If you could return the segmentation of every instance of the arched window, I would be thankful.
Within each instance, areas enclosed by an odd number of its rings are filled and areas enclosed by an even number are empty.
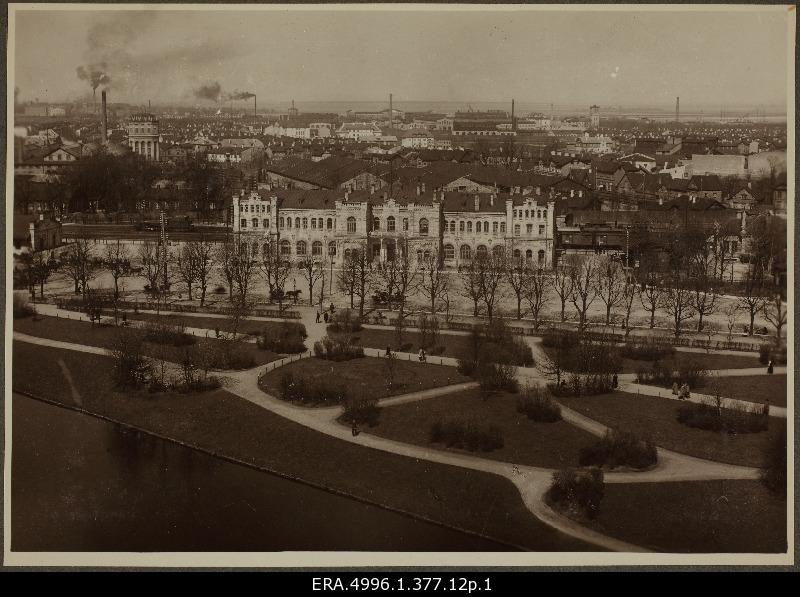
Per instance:
[[[533,254],[532,250],[528,249],[526,252],[526,261],[532,261],[533,255]]]
[[[258,228],[259,223],[259,219],[257,218],[253,218],[252,220],[252,224],[253,228]]]
[[[500,225],[500,232],[504,234],[505,234],[506,230],[506,226],[505,222],[501,222]]]
[[[465,223],[464,221],[460,221],[459,224],[459,228],[460,232],[464,232],[465,228]]]
[[[291,229],[292,227],[292,220],[291,218],[287,218],[286,221],[286,225],[287,229]]]
[[[498,232],[498,221],[497,223],[496,221],[492,223],[492,230],[493,234],[497,234]]]
[[[408,218],[404,218],[403,221],[403,231],[408,231],[409,229],[409,222]]]
[[[285,218],[281,217],[279,219],[279,228],[282,229],[284,228],[284,219]]]
[[[541,210],[537,210],[537,218],[541,218],[542,214]]]
[[[380,229],[380,218],[378,217],[374,217],[373,220],[373,230],[375,231],[379,231]]]
[[[430,251],[429,250],[425,250],[423,254],[423,257],[426,261],[430,259],[431,255]]]
[[[489,222],[487,221],[486,220],[483,224],[483,231],[484,233],[488,233],[489,231]]]
[[[467,232],[471,233],[472,231],[472,223],[473,222],[469,221],[467,223]]]
[[[333,225],[333,220],[332,218],[328,218],[327,221],[327,229],[332,229]]]
[[[281,255],[287,256],[291,254],[291,245],[289,241],[285,239],[281,241],[280,246],[280,251]]]
[[[451,221],[450,224],[450,232],[454,234],[456,230],[456,225],[455,221]]]
[[[298,241],[296,245],[296,254],[302,256],[306,255],[306,242],[304,241]]]
[[[476,252],[476,256],[479,258],[484,258],[488,255],[488,250],[486,246],[484,245],[479,245],[477,248]]]
[[[470,260],[471,258],[472,252],[470,246],[465,244],[460,247],[460,253],[459,251],[460,259],[465,260]]]
[[[345,259],[349,259],[351,257],[351,253],[352,254],[350,249],[346,249],[344,253],[344,255]]]
[[[297,229],[299,229],[301,225],[301,219],[298,217],[296,217],[294,223],[294,227]]]
[[[311,227],[312,229],[316,229],[316,222],[317,222],[316,218],[311,218]]]
[[[498,244],[493,246],[492,251],[493,255],[498,258],[502,257],[504,253],[504,249],[503,245]]]
[[[312,244],[312,255],[315,256],[320,256],[322,255],[323,247],[322,242],[318,241],[314,241]]]
[[[263,227],[266,229],[268,229],[270,225],[270,222],[268,218],[264,218],[266,219],[263,219]]]
[[[427,235],[429,231],[429,223],[427,219],[423,218],[421,218],[418,225],[420,235]]]
[[[418,262],[421,262],[423,259],[423,251],[421,250],[417,250],[416,254],[416,258]]]
[[[513,252],[513,256],[515,260],[519,261],[521,258],[521,252],[519,249],[515,249]]]
[[[387,231],[391,232],[395,231],[395,218],[392,216],[388,216],[386,222],[386,227]]]
[[[336,256],[337,251],[336,248],[336,241],[332,241],[328,243],[328,255],[332,257]]]
[[[545,251],[543,250],[539,250],[538,253],[538,265],[543,266],[545,262]]]
[[[347,222],[347,232],[350,234],[354,234],[356,231],[356,221],[355,217],[350,216],[352,217],[348,217]]]
[[[454,246],[450,244],[446,244],[444,247],[444,258],[447,259],[451,260],[455,258],[455,251]]]

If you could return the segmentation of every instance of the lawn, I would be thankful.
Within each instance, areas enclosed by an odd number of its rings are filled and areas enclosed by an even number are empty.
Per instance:
[[[161,321],[168,319],[170,323],[187,327],[201,328],[211,330],[218,329],[223,332],[233,332],[234,326],[231,318],[225,317],[193,316],[168,313],[158,315],[151,313],[140,313],[126,312],[127,320],[152,321]],[[248,335],[256,335],[265,331],[269,334],[278,332],[284,322],[241,319],[236,330],[237,334]],[[291,323],[297,323],[290,320],[286,320]]]
[[[713,389],[718,387],[722,396],[728,398],[754,402],[763,404],[768,398],[771,405],[786,407],[787,396],[787,375],[762,375],[742,376],[720,377],[710,381],[706,381],[703,392],[711,394]]]
[[[561,398],[557,400],[563,404],[610,427],[632,431],[645,438],[649,438],[657,445],[673,451],[701,458],[735,464],[757,467],[762,465],[764,451],[773,437],[786,425],[786,419],[770,418],[768,431],[751,434],[732,435],[688,427],[676,421],[677,411],[683,402],[664,398],[620,392],[616,392],[602,395]]]
[[[93,324],[83,321],[45,316],[14,319],[14,330],[26,334],[42,338],[105,348],[112,348],[118,331],[113,325]],[[174,362],[180,362],[182,357],[182,347],[145,343],[145,350],[149,356],[158,356]],[[257,366],[279,359],[282,355],[259,349],[255,344],[247,343],[240,343],[241,350],[252,356]],[[215,339],[198,338],[198,343],[215,343],[220,342]]]
[[[13,389],[74,406],[74,394],[80,395],[84,408],[94,413],[111,417],[193,446],[268,469],[277,473],[455,527],[487,535],[497,540],[539,551],[592,551],[592,546],[564,536],[540,522],[527,511],[511,481],[492,475],[420,461],[358,446],[320,434],[285,419],[225,391],[184,396],[171,394],[156,396],[145,394],[122,395],[114,391],[109,375],[110,359],[106,357],[13,342]],[[64,375],[68,370],[71,383]]]
[[[656,551],[682,553],[779,553],[787,550],[786,501],[773,495],[759,481],[737,480],[652,483],[607,484],[598,517],[586,525],[604,534]]]
[[[401,342],[397,342],[396,332],[392,329],[372,329],[365,328],[352,334],[352,340],[354,344],[358,344],[362,346],[384,350],[388,346],[397,352],[404,344],[403,352],[417,353],[420,348],[420,336],[419,332],[403,331]],[[469,337],[465,335],[460,335],[440,333],[435,344],[444,347],[444,351],[436,355],[457,358],[464,358],[472,355],[472,348],[469,342]],[[426,352],[433,354],[432,349],[426,347]],[[342,334],[332,334],[338,336]]]
[[[381,358],[365,357],[339,362],[312,357],[287,364],[266,374],[262,379],[261,389],[278,397],[280,378],[289,373],[310,382],[318,382],[334,380],[342,385],[355,397],[382,398],[388,396],[409,393],[443,386],[471,381],[471,379],[461,374],[453,367],[421,363],[414,361],[395,360],[395,385],[389,389],[387,382],[387,360]]]
[[[578,452],[580,448],[595,441],[594,436],[563,421],[552,423],[536,423],[516,411],[517,395],[503,393],[482,401],[479,390],[475,389],[393,406],[381,408],[379,423],[376,427],[364,427],[365,432],[404,442],[437,449],[445,449],[518,464],[554,468],[578,466]],[[435,419],[456,416],[477,420],[484,424],[494,425],[501,429],[504,444],[502,448],[488,452],[473,452],[448,448],[443,444],[429,442],[430,426]]]

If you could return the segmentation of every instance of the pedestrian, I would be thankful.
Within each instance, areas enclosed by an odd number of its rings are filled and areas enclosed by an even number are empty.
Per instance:
[[[354,420],[352,424],[352,430],[351,430],[353,438],[359,434],[358,426],[355,420]]]
[[[769,374],[773,374],[774,369],[773,362],[772,360],[769,360],[767,369],[767,373]]]
[[[766,399],[763,407],[762,412],[763,416],[769,416],[770,408],[770,404],[768,399]]]
[[[335,310],[334,304],[331,301],[330,305],[329,310],[330,308],[330,313],[333,314]]]
[[[387,345],[385,355],[386,357],[390,357],[391,355],[391,348],[388,346]]]
[[[678,396],[679,392],[679,387],[677,381],[674,381],[672,387],[672,394]]]
[[[329,316],[327,311],[326,310],[323,314],[324,322],[327,324],[329,320]]]
[[[616,389],[618,386],[618,377],[616,373],[614,373],[612,379],[612,388]]]
[[[419,353],[419,357],[418,357],[420,362],[424,362],[424,349],[420,348]]]
[[[316,312],[316,323],[319,323],[320,321],[320,313],[318,309]]]
[[[682,399],[687,399],[687,401],[690,397],[690,392],[689,387],[687,383],[684,383],[681,388],[681,393]]]

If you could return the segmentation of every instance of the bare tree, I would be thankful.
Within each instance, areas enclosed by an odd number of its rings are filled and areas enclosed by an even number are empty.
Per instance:
[[[262,260],[260,265],[262,274],[266,279],[271,301],[275,297],[279,304],[279,309],[282,309],[284,297],[284,289],[291,267],[289,260],[280,254],[278,246],[274,243],[268,243],[267,248],[263,251]]]
[[[187,242],[176,253],[176,268],[179,278],[186,284],[189,300],[192,300],[192,285],[198,279],[196,257],[195,253]]]
[[[357,284],[357,270],[358,272],[357,259],[353,258],[352,253],[346,253],[343,260],[342,266],[337,277],[337,285],[340,291],[348,295],[350,299],[350,308],[354,309],[355,305],[354,300]]]
[[[653,274],[649,274],[647,280],[642,285],[639,295],[642,306],[650,315],[649,324],[650,329],[655,328],[655,313],[662,303],[662,297],[664,290],[662,281]]]
[[[750,263],[743,280],[743,294],[738,298],[738,303],[742,310],[749,314],[749,319],[748,336],[752,336],[754,329],[754,320],[757,313],[762,310],[765,304],[763,270],[759,263]]]
[[[787,306],[782,299],[780,293],[777,291],[770,295],[770,299],[765,299],[762,309],[763,315],[767,321],[775,327],[777,341],[780,342],[782,338],[782,330],[787,322]]]
[[[58,267],[57,261],[51,256],[47,256],[44,251],[37,251],[31,255],[27,263],[30,286],[32,290],[31,295],[35,295],[34,285],[38,284],[40,288],[40,297],[43,297],[44,286],[52,274]]]
[[[515,259],[512,255],[506,258],[505,274],[506,280],[514,293],[517,304],[517,319],[522,319],[522,302],[526,295],[526,291],[531,287],[530,279],[533,274],[532,270],[528,263],[520,258]]]
[[[598,280],[600,268],[598,258],[593,255],[578,258],[575,267],[571,269],[572,287],[572,293],[571,300],[576,310],[579,320],[579,331],[583,332],[586,327],[588,310],[595,299],[598,295]]]
[[[237,253],[231,261],[232,271],[233,275],[232,278],[235,283],[238,295],[238,301],[242,304],[246,303],[248,296],[248,292],[254,279],[255,273],[258,271],[259,265],[257,250],[254,246],[246,242],[239,243],[239,245]]]
[[[478,266],[481,295],[483,301],[486,307],[489,320],[493,319],[495,303],[504,296],[499,285],[505,276],[505,259],[503,255],[493,255],[479,256],[475,260]]]
[[[725,309],[726,320],[726,324],[728,332],[727,336],[728,342],[732,342],[733,331],[735,328],[737,321],[737,317],[739,309],[739,305],[736,303],[730,303]]]
[[[196,281],[199,285],[201,290],[200,305],[203,306],[206,296],[207,290],[215,264],[214,244],[202,238],[198,241],[194,241],[187,243],[192,254],[195,267]]]
[[[164,277],[164,273],[166,265],[162,248],[159,244],[149,241],[145,241],[138,249],[138,256],[142,265],[142,275],[147,281],[149,292],[152,296],[157,297],[163,286]]]
[[[476,259],[472,259],[468,264],[459,266],[459,273],[462,284],[462,295],[472,301],[473,305],[473,316],[477,317],[479,310],[479,303],[483,296],[483,292],[481,280],[482,274]]]
[[[132,275],[130,256],[126,247],[117,239],[116,243],[106,245],[105,256],[104,254],[103,265],[110,273],[114,282],[114,299],[119,300],[119,281],[124,277]]]
[[[236,244],[232,239],[228,239],[219,245],[216,252],[216,260],[219,264],[225,281],[226,281],[230,300],[233,301],[234,285],[235,283],[234,262],[237,256],[237,249]]]
[[[692,286],[688,278],[678,272],[669,277],[666,281],[661,299],[664,310],[672,317],[674,337],[679,337],[682,327],[683,322],[692,318],[695,313],[693,306],[693,291]]]
[[[572,272],[576,265],[576,261],[574,256],[569,256],[556,265],[551,283],[553,289],[559,299],[560,305],[560,322],[566,321],[566,304],[573,294],[573,277]]]
[[[634,300],[639,293],[639,287],[634,280],[628,279],[623,284],[620,303],[624,311],[624,317],[623,321],[625,332],[625,338],[628,339],[630,332],[630,322]]]
[[[300,269],[301,273],[309,285],[309,305],[314,305],[314,300],[313,289],[315,284],[319,282],[324,276],[324,268],[322,263],[319,259],[315,259],[311,256],[307,255],[302,260],[297,263],[297,267]]]
[[[95,276],[99,263],[94,254],[93,247],[88,240],[79,238],[72,243],[62,259],[61,265],[63,269],[73,280],[76,294],[81,293],[84,298],[88,289],[88,283]]]
[[[544,306],[549,301],[548,290],[549,282],[546,274],[544,268],[538,267],[532,271],[526,281],[526,285],[523,289],[523,294],[527,302],[534,321],[534,329],[538,331],[541,319],[541,312]]]
[[[709,278],[703,275],[699,275],[692,280],[692,307],[698,316],[697,327],[697,332],[703,331],[703,320],[704,316],[713,314],[716,310],[716,303],[718,296],[717,292]]]
[[[624,273],[619,261],[610,258],[606,256],[598,259],[597,292],[598,296],[604,304],[606,309],[605,324],[610,325],[612,310],[619,305],[622,301],[625,283]]]
[[[420,289],[423,295],[430,301],[431,313],[435,315],[437,301],[447,293],[448,287],[448,278],[446,274],[439,264],[439,257],[437,252],[423,258],[420,266]]]
[[[355,293],[359,300],[359,317],[363,319],[365,308],[366,300],[372,286],[374,278],[374,274],[371,261],[369,257],[366,243],[362,243],[359,249],[353,249],[351,254],[354,261],[355,269]]]
[[[419,283],[419,272],[417,260],[412,260],[409,254],[407,243],[406,243],[400,255],[396,256],[395,260],[397,272],[396,280],[398,296],[398,316],[397,321],[398,329],[401,329],[405,321],[407,297],[415,292]]]

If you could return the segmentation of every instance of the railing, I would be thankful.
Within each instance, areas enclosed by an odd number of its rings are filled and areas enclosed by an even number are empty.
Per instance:
[[[207,313],[214,314],[233,315],[235,311],[232,307],[223,307],[184,305],[169,303],[165,304],[156,302],[124,301],[117,301],[116,308],[121,310],[144,311],[166,311],[180,313]],[[301,319],[301,314],[297,311],[257,308],[246,311],[246,316],[270,317],[284,319]],[[57,299],[53,301],[59,309],[81,310],[85,308],[85,302],[81,299],[77,298]],[[99,302],[101,308],[114,308],[113,301],[101,296]]]

